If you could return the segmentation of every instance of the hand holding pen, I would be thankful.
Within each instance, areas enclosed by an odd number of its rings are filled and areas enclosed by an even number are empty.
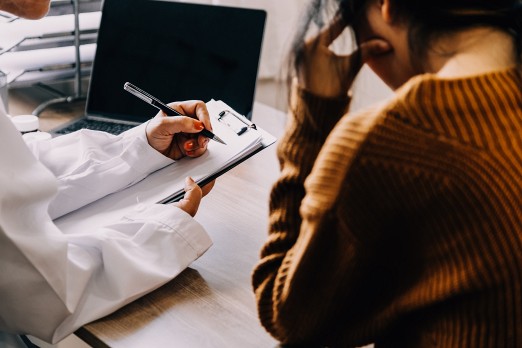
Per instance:
[[[167,117],[164,113],[160,112],[152,119],[148,123],[146,127],[147,140],[151,146],[164,155],[175,160],[179,159],[186,156],[191,157],[200,157],[206,150],[209,142],[209,138],[199,134],[205,127],[204,125],[210,123],[210,119],[204,102],[200,101],[187,101],[185,102],[173,103],[172,106],[181,109],[187,116],[173,117]],[[198,118],[190,117],[189,116],[193,116]]]
[[[155,97],[141,89],[130,83],[126,82],[124,85],[124,89],[135,96],[153,106],[159,109],[164,112],[166,116],[183,116],[183,114],[179,112],[171,106],[165,104],[161,101]],[[206,128],[201,130],[201,135],[205,136],[220,143],[225,144],[225,142]],[[207,114],[208,117],[208,111]]]

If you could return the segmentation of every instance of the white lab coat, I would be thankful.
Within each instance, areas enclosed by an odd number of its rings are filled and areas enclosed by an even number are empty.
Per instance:
[[[175,206],[158,204],[128,214],[110,225],[99,229],[77,231],[73,234],[64,234],[52,223],[54,219],[115,191],[120,190],[144,178],[150,173],[172,162],[148,145],[143,125],[119,136],[91,131],[81,131],[40,143],[34,143],[28,148],[8,117],[0,113],[0,346],[12,344],[15,334],[29,334],[54,344],[83,325],[106,315],[172,279],[206,251],[212,243],[204,228],[188,214]]]

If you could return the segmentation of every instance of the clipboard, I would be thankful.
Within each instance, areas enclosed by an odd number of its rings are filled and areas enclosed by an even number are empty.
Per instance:
[[[203,179],[195,181],[201,186],[204,186],[230,170],[244,161],[261,151],[275,142],[276,138],[265,131],[259,128],[245,116],[240,114],[223,102],[212,100],[206,104],[209,112],[213,118],[213,125],[216,124],[215,120],[224,125],[233,132],[238,137],[244,137],[253,132],[259,133],[262,140],[259,147],[234,161],[230,164],[223,167],[217,171]],[[158,202],[163,204],[172,203],[181,200],[184,196],[184,191],[174,193],[163,199]],[[227,137],[225,141],[230,141],[230,137]]]
[[[218,122],[225,125],[235,133],[239,137],[243,136],[249,132],[264,132],[263,130],[259,130],[257,126],[245,116],[240,114],[221,101],[212,101],[206,104],[211,114],[218,115],[215,118]],[[224,167],[220,170],[202,180],[197,181],[199,186],[204,186],[264,149],[274,143],[276,139],[272,136],[265,132],[262,136],[264,141],[260,147],[240,158],[229,165]],[[184,192],[177,192],[159,201],[158,203],[165,204],[176,202],[180,200],[184,197]]]
[[[257,126],[249,120],[244,116],[239,114],[232,110],[227,109],[222,111],[218,113],[218,121],[225,123],[229,127],[233,129],[236,133],[239,136],[243,134],[250,129],[257,130]]]
[[[227,146],[216,142],[209,142],[207,150],[203,155],[197,158],[186,157],[151,174],[141,181],[123,190],[111,194],[55,220],[55,223],[66,233],[75,231],[80,225],[92,228],[105,226],[118,220],[129,212],[141,209],[144,205],[173,203],[184,197],[184,183],[185,177],[190,176],[201,186],[205,185],[271,145],[277,140],[274,136],[248,120],[222,101],[212,100],[206,103],[208,109],[215,134],[225,141]],[[232,117],[250,127],[239,135],[236,123],[232,123]],[[226,110],[230,110],[227,120],[219,120],[219,114]]]

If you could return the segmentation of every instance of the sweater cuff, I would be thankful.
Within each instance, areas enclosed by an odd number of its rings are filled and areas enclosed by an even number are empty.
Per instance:
[[[291,108],[296,118],[296,121],[304,125],[309,125],[313,131],[318,133],[326,137],[330,132],[339,120],[348,110],[350,99],[347,94],[347,97],[330,98],[320,97],[301,87],[294,81],[292,88]]]

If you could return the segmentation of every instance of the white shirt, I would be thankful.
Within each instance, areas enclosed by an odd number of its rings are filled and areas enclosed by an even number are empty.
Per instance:
[[[16,334],[29,334],[51,343],[58,342],[85,324],[104,316],[169,281],[205,252],[212,244],[203,227],[184,211],[171,205],[153,205],[142,211],[131,212],[109,226],[94,230],[79,230],[72,234],[64,234],[53,224],[53,219],[139,181],[152,172],[173,162],[148,146],[143,125],[119,136],[84,130],[47,141],[30,144],[31,151],[6,115],[0,114],[0,345],[14,339]]]

